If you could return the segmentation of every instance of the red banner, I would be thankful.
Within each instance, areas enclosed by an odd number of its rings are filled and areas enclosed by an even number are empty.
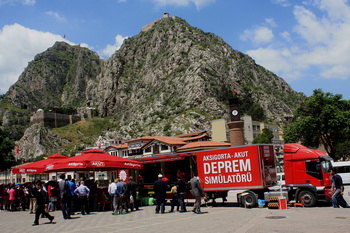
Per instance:
[[[201,184],[205,190],[220,190],[237,189],[256,188],[260,188],[264,186],[262,179],[260,159],[258,145],[250,146],[230,148],[217,150],[205,151],[196,153],[197,157],[198,174],[201,180]]]

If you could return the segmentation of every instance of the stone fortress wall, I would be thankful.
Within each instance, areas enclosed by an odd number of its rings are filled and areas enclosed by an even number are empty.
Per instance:
[[[73,115],[63,114],[52,112],[46,112],[41,109],[38,110],[31,116],[30,121],[31,124],[41,124],[46,127],[57,128],[65,126],[69,124],[73,124],[76,122],[84,120],[88,118],[91,118],[95,116],[95,109],[93,108],[80,108],[78,109],[78,113],[77,115]]]

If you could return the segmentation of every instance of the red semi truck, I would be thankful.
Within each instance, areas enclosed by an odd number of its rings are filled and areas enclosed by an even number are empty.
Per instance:
[[[321,151],[310,149],[297,143],[284,145],[284,155],[285,185],[282,191],[275,191],[268,189],[276,184],[276,167],[275,163],[274,150],[272,145],[257,145],[243,146],[212,150],[193,152],[192,154],[196,156],[198,173],[203,187],[206,192],[236,190],[243,190],[238,196],[238,201],[245,206],[256,206],[258,199],[264,199],[268,201],[270,196],[283,195],[290,201],[300,202],[307,207],[315,206],[319,201],[330,201],[331,195],[330,189],[331,185],[329,170],[331,167],[331,158],[325,153]]]
[[[284,161],[285,183],[283,190],[279,189],[275,190],[272,188],[277,185],[276,174],[275,153],[273,145],[248,145],[218,149],[200,151],[196,151],[166,155],[154,156],[141,159],[136,159],[144,162],[144,169],[140,172],[144,178],[145,183],[150,183],[149,187],[152,187],[151,183],[160,171],[173,182],[173,178],[185,173],[187,179],[191,177],[196,170],[205,192],[212,198],[226,197],[229,190],[242,190],[237,192],[237,201],[244,206],[256,206],[259,198],[269,202],[270,196],[278,196],[282,195],[286,197],[288,201],[292,201],[300,203],[307,207],[311,207],[322,201],[330,202],[331,196],[331,182],[329,172],[331,165],[331,158],[325,153],[321,151],[310,149],[297,143],[284,145]]]

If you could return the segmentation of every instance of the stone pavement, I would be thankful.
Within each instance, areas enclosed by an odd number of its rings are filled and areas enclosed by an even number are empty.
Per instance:
[[[79,232],[83,233],[92,232],[118,232],[135,233],[140,232],[144,233],[153,232],[179,233],[196,232],[247,232],[251,233],[262,232],[296,232],[300,233],[305,232],[329,233],[336,232],[350,232],[350,209],[336,209],[329,206],[310,208],[295,207],[284,210],[277,210],[265,208],[244,209],[231,203],[235,201],[235,195],[233,191],[230,191],[228,198],[229,203],[223,206],[214,208],[206,207],[201,209],[206,213],[198,215],[191,212],[181,213],[176,212],[168,213],[170,206],[166,206],[166,214],[154,214],[155,206],[144,206],[138,211],[126,213],[119,215],[112,215],[112,211],[96,212],[83,216],[79,214],[73,215],[71,220],[64,220],[61,211],[56,211],[51,214],[56,217],[53,224],[48,224],[48,219],[40,219],[40,226],[32,226],[34,219],[34,215],[27,212],[0,212],[0,233],[16,233],[33,232],[37,233],[74,232]],[[350,203],[350,186],[345,186],[344,198]],[[190,203],[187,209],[191,210],[192,204]]]
[[[144,206],[138,211],[126,213],[119,215],[112,215],[111,211],[97,212],[83,216],[79,214],[74,215],[72,220],[64,220],[60,211],[53,212],[55,219],[53,224],[48,224],[48,219],[40,219],[40,226],[32,226],[34,219],[34,215],[27,212],[0,212],[0,232],[4,233],[29,232],[44,233],[65,232],[151,232],[168,232],[172,233],[199,232],[310,232],[316,232],[320,233],[325,232],[350,232],[350,209],[335,209],[329,206],[325,207],[307,208],[295,207],[285,210],[276,210],[264,208],[245,209],[237,206],[215,207],[214,208],[206,207],[202,208],[203,214],[195,214],[191,212],[181,213],[176,212],[172,213],[158,214],[154,214],[154,206]],[[166,211],[169,211],[170,206],[166,206]],[[190,206],[187,210],[191,210]]]

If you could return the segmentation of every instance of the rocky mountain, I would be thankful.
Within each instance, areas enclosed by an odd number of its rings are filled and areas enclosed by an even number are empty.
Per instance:
[[[156,20],[136,36],[126,39],[120,49],[107,60],[103,60],[94,52],[79,46],[72,46],[62,42],[58,42],[46,51],[36,56],[4,97],[5,101],[20,109],[25,109],[29,113],[41,108],[49,108],[55,106],[62,108],[95,107],[100,117],[113,116],[114,127],[109,128],[108,134],[112,137],[125,138],[132,138],[144,135],[172,135],[202,130],[210,130],[210,120],[228,117],[228,100],[232,95],[232,90],[237,90],[241,99],[261,108],[268,120],[283,123],[285,116],[290,115],[303,98],[302,94],[296,92],[281,78],[259,65],[250,57],[233,49],[219,37],[191,26],[183,19],[176,17],[167,17]]]

